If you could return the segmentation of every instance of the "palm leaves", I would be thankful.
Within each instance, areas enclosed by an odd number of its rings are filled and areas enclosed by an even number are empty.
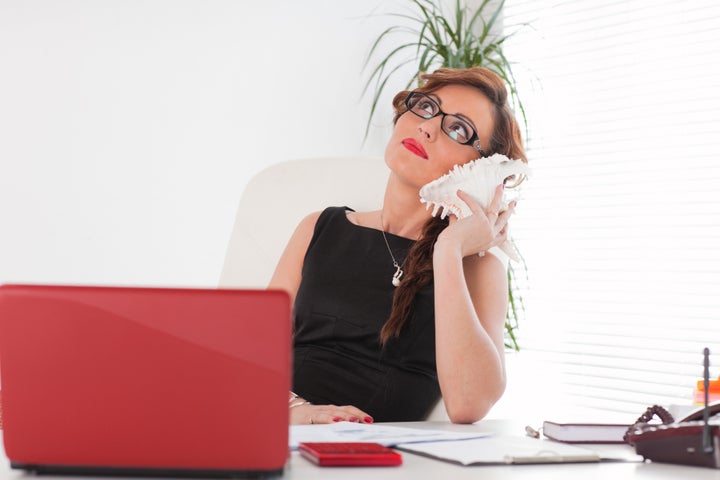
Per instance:
[[[518,252],[521,260],[515,267],[512,262],[508,262],[507,278],[508,280],[508,307],[506,312],[505,329],[505,344],[506,348],[511,348],[519,352],[519,344],[516,336],[515,331],[519,326],[519,320],[521,316],[524,316],[525,306],[516,281],[521,271],[526,282],[528,280],[527,273],[527,266],[522,255]]]
[[[372,85],[374,90],[372,104],[365,131],[367,135],[380,98],[390,78],[408,64],[417,64],[415,72],[404,87],[409,90],[414,83],[419,83],[421,74],[441,67],[460,68],[483,66],[494,71],[505,81],[513,102],[518,108],[525,123],[525,110],[519,98],[511,65],[502,50],[503,43],[513,35],[497,35],[493,29],[497,26],[504,3],[502,0],[488,18],[483,13],[491,0],[484,0],[474,12],[462,7],[460,0],[456,0],[452,17],[445,16],[437,0],[409,0],[416,10],[410,14],[401,13],[387,14],[410,25],[394,25],[383,31],[374,42],[363,67],[367,67],[380,48],[395,38],[405,36],[407,40],[391,49],[389,53],[379,61],[372,71],[363,91],[364,96]]]

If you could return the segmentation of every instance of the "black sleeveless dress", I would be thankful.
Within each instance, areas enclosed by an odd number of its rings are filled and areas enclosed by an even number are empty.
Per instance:
[[[331,207],[321,213],[304,260],[301,283],[297,293],[294,309],[294,368],[293,391],[314,404],[354,405],[373,416],[375,421],[415,421],[425,419],[440,398],[435,359],[434,304],[432,284],[418,292],[410,316],[398,339],[392,339],[382,348],[379,342],[379,332],[390,313],[394,286],[390,283],[395,270],[380,231],[355,225],[346,216],[347,207]],[[403,261],[414,241],[386,233],[388,243],[399,263]]]

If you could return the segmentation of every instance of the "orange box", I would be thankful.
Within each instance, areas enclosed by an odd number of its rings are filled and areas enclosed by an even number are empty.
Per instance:
[[[708,393],[708,402],[712,403],[720,401],[720,377],[716,380],[710,380],[709,384]],[[696,387],[694,391],[694,403],[697,405],[704,405],[704,393],[705,393],[703,380],[698,380]]]

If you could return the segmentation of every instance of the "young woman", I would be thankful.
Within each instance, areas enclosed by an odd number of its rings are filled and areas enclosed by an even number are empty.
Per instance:
[[[485,252],[505,241],[508,221],[515,204],[500,213],[503,185],[498,185],[494,199],[486,210],[462,192],[457,193],[472,209],[474,214],[461,220],[433,218],[419,199],[419,188],[449,171],[453,166],[496,153],[525,160],[520,131],[507,102],[507,92],[499,76],[480,67],[468,69],[441,69],[425,76],[422,88],[398,93],[394,99],[395,129],[385,151],[385,162],[391,170],[381,211],[357,212],[337,206],[307,216],[297,227],[278,264],[269,287],[286,289],[294,300],[294,379],[289,401],[291,424],[342,422],[408,421],[424,419],[442,396],[448,415],[455,423],[471,423],[483,418],[505,389],[504,342],[503,336],[507,299],[507,280],[504,260]]]

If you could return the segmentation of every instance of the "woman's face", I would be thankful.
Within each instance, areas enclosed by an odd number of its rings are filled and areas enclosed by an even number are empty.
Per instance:
[[[442,115],[426,119],[408,111],[400,116],[385,151],[385,160],[390,169],[404,181],[418,188],[448,172],[454,165],[463,164],[480,157],[478,150],[470,145],[463,145],[455,141],[441,129]],[[476,89],[465,85],[448,85],[426,95],[437,103],[443,113],[456,115],[467,121],[477,134],[483,149],[487,149],[493,129],[492,104],[488,98]]]

